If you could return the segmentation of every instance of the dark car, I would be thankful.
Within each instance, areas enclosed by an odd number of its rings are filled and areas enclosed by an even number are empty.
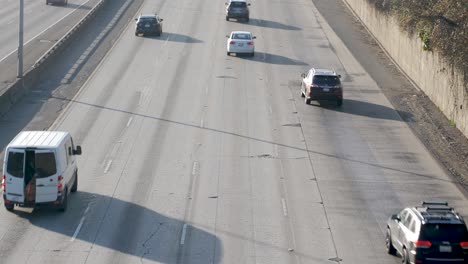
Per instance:
[[[418,264],[439,263],[458,263],[456,264],[468,263],[468,233],[467,228],[463,219],[453,208],[449,207],[447,202],[423,202],[421,206],[405,208],[397,214],[391,216],[387,223],[386,242],[387,253],[394,255],[399,254],[404,264],[414,263]]]
[[[247,22],[249,21],[249,10],[248,6],[250,6],[250,3],[246,3],[246,1],[244,0],[232,0],[228,3],[225,4],[227,5],[226,12],[226,21],[227,21],[232,18],[239,20],[243,20]]]
[[[340,79],[341,76],[337,74],[333,70],[325,69],[321,69],[311,68],[307,74],[306,73],[302,73],[301,96],[305,98],[305,103],[310,104],[312,100],[329,100],[336,101],[337,105],[341,106],[343,102],[343,88]]]
[[[160,36],[162,33],[162,23],[163,19],[159,18],[157,15],[153,14],[149,14],[143,15],[143,14],[134,20],[136,20],[135,36],[142,35],[153,35]]]
[[[69,0],[46,0],[46,5],[52,4],[56,4],[67,5],[68,1]]]

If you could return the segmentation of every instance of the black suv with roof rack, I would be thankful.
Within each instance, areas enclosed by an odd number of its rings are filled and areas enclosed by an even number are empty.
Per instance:
[[[417,264],[434,263],[468,263],[468,233],[467,228],[463,219],[453,208],[449,207],[447,202],[438,202],[431,201],[427,202],[423,202],[421,206],[411,207],[406,208],[397,214],[392,215],[387,224],[386,242],[387,252],[393,255],[399,254],[402,259],[402,263],[406,264],[413,263]]]

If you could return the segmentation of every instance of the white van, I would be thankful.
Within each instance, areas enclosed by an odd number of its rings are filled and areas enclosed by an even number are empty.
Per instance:
[[[24,207],[38,207],[44,205],[52,205],[57,207],[62,211],[66,210],[70,192],[76,192],[78,181],[78,170],[75,155],[81,155],[81,146],[74,146],[72,138],[68,132],[52,131],[22,131],[9,144],[5,150],[2,184],[5,209],[12,211],[15,204]]]

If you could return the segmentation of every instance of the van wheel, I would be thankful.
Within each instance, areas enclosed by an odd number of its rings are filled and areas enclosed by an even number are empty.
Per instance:
[[[229,17],[226,16],[226,21],[229,21]]]
[[[68,204],[68,191],[69,190],[65,189],[65,192],[63,200],[61,204],[60,203],[59,211],[65,212],[67,208]]]
[[[75,175],[75,180],[73,185],[71,189],[71,192],[75,192],[77,191],[78,181],[78,172],[76,172]]]
[[[5,206],[6,210],[10,211],[10,212],[14,210],[14,204],[7,204],[9,205],[5,204]]]
[[[406,248],[403,248],[403,250],[401,262],[403,264],[409,264],[410,262],[409,263],[409,258],[408,253]]]
[[[393,255],[397,254],[396,253],[396,250],[393,245],[392,242],[391,234],[389,229],[387,229],[386,236],[386,241],[385,239],[386,245],[386,249],[388,254]]]
[[[311,103],[311,99],[309,99],[305,97],[305,99],[304,100],[307,105],[309,105]]]

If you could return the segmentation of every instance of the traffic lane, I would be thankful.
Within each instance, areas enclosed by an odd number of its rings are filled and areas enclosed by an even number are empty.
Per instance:
[[[30,1],[26,0],[24,3],[24,43],[27,43],[36,37],[48,28],[62,20],[67,16],[79,9],[82,10],[90,10],[94,5],[90,0],[70,0],[67,6],[58,6],[46,5],[44,1]],[[9,1],[0,5],[3,7],[0,13],[0,32],[2,32],[0,39],[0,61],[8,55],[16,50],[18,45],[19,1]]]
[[[63,19],[56,23],[49,25],[41,32],[37,32],[37,37],[31,38],[26,44],[26,37],[23,52],[23,68],[26,73],[36,62],[44,54],[59,40],[81,20],[100,0],[88,0],[82,7],[70,12],[66,16],[62,16]],[[0,62],[0,94],[4,93],[6,88],[11,84],[16,81],[17,75],[18,61],[14,46],[17,45],[17,36],[12,35],[8,37],[8,41],[11,41],[12,49],[8,51]]]
[[[114,41],[118,38],[122,29],[126,27],[128,20],[132,19],[142,1],[133,1],[123,16],[117,14],[120,9],[125,8],[126,0],[112,1],[112,6],[108,6],[100,12],[99,17],[95,17],[93,27],[88,27],[80,32],[79,41],[72,42],[63,52],[62,56],[56,57],[44,71],[34,87],[5,114],[0,119],[0,126],[4,129],[0,130],[0,148],[4,148],[20,130],[45,130],[51,126],[57,117],[70,101],[98,64]],[[3,151],[0,155],[0,163],[3,164]],[[115,27],[110,31],[106,30],[110,25]],[[103,31],[106,37],[102,39]],[[118,23],[112,24],[117,19]],[[68,77],[64,83],[64,77]]]
[[[174,174],[178,175],[174,168],[187,163],[182,155],[178,154],[178,158],[173,155],[160,155],[157,151],[163,151],[164,139],[165,127],[158,125],[157,119],[144,114],[146,107],[163,106],[169,114],[175,95],[170,96],[167,103],[165,94],[154,87],[170,87],[176,73],[182,74],[181,65],[186,63],[184,57],[166,65],[161,65],[169,56],[148,58],[148,51],[161,49],[165,42],[149,38],[135,38],[131,27],[126,36],[129,43],[124,44],[123,50],[139,50],[139,55],[117,52],[113,55],[119,62],[112,60],[103,71],[107,74],[95,75],[97,86],[88,89],[90,102],[82,101],[78,105],[84,109],[71,111],[67,118],[77,130],[73,132],[79,139],[83,135],[96,135],[89,137],[93,143],[83,142],[83,149],[88,149],[88,155],[82,157],[90,160],[91,165],[84,161],[79,160],[84,168],[90,168],[84,175],[90,175],[98,168],[99,174],[89,180],[106,181],[107,185],[95,189],[101,192],[112,194],[113,188],[117,188],[116,195],[143,202],[159,196],[164,199],[157,199],[155,203],[146,201],[147,206],[160,206],[159,212],[166,210],[170,213],[178,215],[180,203],[185,202],[183,189],[184,181],[174,183]],[[155,227],[154,219],[149,214],[123,206],[109,206],[108,211],[94,210],[103,214],[103,218],[111,222],[93,235],[96,239],[93,251],[89,254],[88,261],[99,263],[106,262],[115,263],[115,259],[133,261],[145,248],[138,242],[148,238],[148,231]],[[165,227],[148,244],[164,244],[164,247],[152,247],[145,259],[173,263],[177,254],[168,248],[175,248],[180,244],[179,240],[184,226],[176,223],[177,230],[172,230],[169,223],[164,223]],[[216,238],[206,235],[194,228],[189,228],[190,234],[196,236],[203,244]],[[189,155],[190,151],[183,151],[185,143],[179,139],[166,140],[181,143],[172,145],[171,151],[178,150]],[[97,230],[95,222],[91,222],[89,226],[85,226],[80,233],[87,234],[89,230]],[[187,44],[182,44],[171,50],[176,54],[184,54],[183,47]],[[169,68],[160,75],[173,77],[165,79],[160,76],[153,76],[155,72],[161,72],[163,67]],[[122,170],[125,175],[119,181],[122,184],[117,187],[111,183],[117,182],[117,177],[122,175]],[[74,113],[79,113],[84,120],[75,119]],[[208,256],[200,258],[199,263],[206,263]],[[130,153],[120,153],[119,150],[135,150]],[[153,167],[160,169],[161,173],[151,172]],[[153,176],[159,183],[152,186]],[[162,159],[160,167],[156,161],[158,157]],[[116,73],[111,75],[108,69],[113,69]],[[144,113],[133,113],[135,109],[140,110]],[[133,142],[137,139],[144,139],[148,141]],[[118,131],[129,131],[132,135],[126,136],[126,132]],[[175,158],[180,165],[172,163]],[[121,98],[132,98],[132,100],[121,100]],[[183,167],[179,169],[187,172],[187,168]],[[129,89],[130,82],[135,89]],[[172,194],[165,192],[173,189]],[[123,129],[129,124],[129,130]],[[87,236],[83,237],[78,238],[87,240]],[[187,146],[192,147],[191,140]],[[160,84],[161,80],[168,84]],[[184,13],[178,15],[187,17]],[[139,69],[137,75],[134,69]],[[171,152],[166,150],[166,154]],[[127,175],[127,170],[131,172]]]
[[[447,200],[463,213],[466,213],[466,201],[463,195],[441,167],[432,157],[399,116],[374,82],[346,48],[319,14],[317,17],[323,32],[333,49],[319,49],[321,54],[328,52],[328,58],[335,56],[339,58],[340,65],[335,64],[336,69],[342,69],[345,92],[344,106],[338,109],[334,103],[315,103],[311,106],[305,105],[299,94],[299,83],[290,87],[297,106],[308,149],[327,212],[336,243],[339,257],[348,263],[371,263],[373,259],[392,262],[397,259],[386,255],[384,248],[385,223],[389,216],[404,206],[416,204],[425,199],[438,199]],[[321,47],[324,43],[317,42],[313,34],[303,45]],[[331,65],[328,60],[316,53],[314,64]]]

